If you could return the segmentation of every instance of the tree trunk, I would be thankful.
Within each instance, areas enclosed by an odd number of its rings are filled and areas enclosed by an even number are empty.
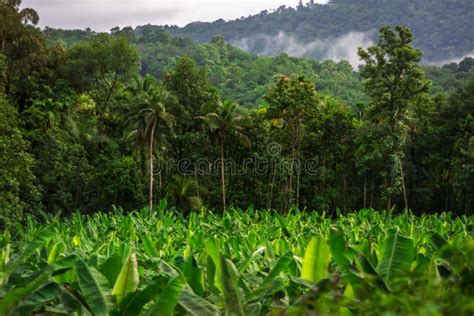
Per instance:
[[[149,145],[149,197],[149,207],[150,211],[152,210],[153,206],[153,196],[154,178],[153,153],[154,135],[156,124],[157,123],[154,123],[151,130],[150,134]]]
[[[366,208],[367,194],[367,177],[368,176],[364,175],[364,189],[363,202],[363,206],[364,210]]]
[[[288,205],[289,200],[289,196],[288,183],[286,180],[283,185],[283,189],[285,194],[285,203],[283,211],[283,214],[287,214],[288,213],[289,203]]]
[[[223,211],[226,211],[227,207],[226,206],[226,199],[225,182],[225,178],[224,153],[224,141],[223,137],[220,137],[220,149],[221,163],[220,168],[221,173],[221,187],[222,199]]]
[[[388,213],[390,213],[391,207],[391,182],[392,182],[390,177],[390,182],[386,177],[384,181],[385,183],[385,189],[388,190],[387,202],[386,209]]]
[[[347,184],[347,179],[345,175],[343,175],[343,208],[345,213],[347,210],[347,202],[346,198]]]
[[[399,167],[400,171],[401,181],[402,189],[404,197],[405,206],[405,210],[408,210],[408,202],[406,190],[404,178],[404,174],[402,162],[400,158],[398,158]]]
[[[158,174],[158,196],[161,197],[162,195],[162,176],[161,169]]]
[[[369,208],[370,207],[372,210],[373,206],[373,199],[374,191],[375,183],[374,185],[374,180],[372,177],[371,187],[370,202]]]
[[[296,207],[299,208],[300,191],[300,171],[298,167],[297,176],[297,182],[296,186],[297,184],[296,191]]]
[[[300,160],[299,162],[300,154],[300,149],[299,126],[297,126],[296,133],[297,148],[296,149],[296,158],[298,159],[297,166],[297,178],[296,197],[296,204],[297,208],[299,208],[300,190],[300,183],[301,169]]]
[[[270,179],[269,184],[270,182],[270,188],[269,197],[267,205],[267,209],[270,210],[272,206],[273,193],[274,181],[275,174],[273,168],[273,166],[270,175]]]
[[[292,154],[291,152],[290,170],[289,177],[288,196],[287,207],[286,211],[288,211],[288,207],[293,203],[293,182],[294,162],[296,154],[296,139],[297,127],[293,125],[292,128],[292,141],[291,148]]]

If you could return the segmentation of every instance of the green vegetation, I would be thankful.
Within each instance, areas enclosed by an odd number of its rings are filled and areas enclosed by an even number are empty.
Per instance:
[[[143,210],[125,215],[120,209],[108,214],[100,213],[88,217],[76,212],[67,220],[45,214],[40,224],[29,216],[25,226],[18,225],[10,232],[5,230],[0,238],[0,259],[1,285],[0,314],[21,315],[41,314],[112,315],[246,315],[328,315],[380,315],[386,313],[401,315],[468,315],[473,313],[474,273],[473,216],[454,218],[449,214],[414,216],[409,213],[394,215],[368,210],[330,217],[323,213],[308,213],[292,209],[288,215],[250,209],[243,211],[230,210],[220,217],[206,212],[192,214],[185,219],[180,212],[166,209],[166,203],[161,203],[156,211]]]
[[[415,36],[414,45],[425,52],[425,59],[429,61],[440,61],[464,56],[474,51],[474,36],[471,32],[474,8],[473,2],[469,0],[419,0],[415,1],[407,0],[394,0],[390,1],[372,0],[329,0],[329,4],[318,4],[313,1],[304,1],[296,8],[282,6],[273,11],[263,11],[259,14],[227,22],[219,20],[212,23],[194,22],[182,28],[174,26],[166,27],[174,36],[188,37],[201,42],[207,42],[215,35],[223,35],[227,41],[239,43],[244,39],[256,39],[247,48],[255,53],[277,54],[283,51],[292,50],[292,46],[302,47],[315,41],[332,40],[353,32],[366,32],[374,38],[373,31],[385,25],[403,24],[411,28]],[[279,46],[266,47],[265,37],[277,37],[280,31],[294,39],[293,43],[283,43]],[[305,56],[315,57],[319,59],[324,56],[320,49],[316,47],[305,51]],[[282,51],[272,51],[276,49]]]
[[[295,74],[304,75],[315,82],[321,94],[335,96],[354,106],[359,102],[364,102],[366,98],[362,92],[358,75],[347,61],[337,62],[329,61],[319,62],[313,59],[295,58],[283,54],[273,58],[260,56],[245,52],[227,43],[219,36],[214,37],[210,43],[199,44],[183,38],[172,38],[167,31],[159,27],[144,26],[134,31],[128,27],[119,31],[115,29],[112,34],[128,38],[131,43],[135,45],[141,58],[141,75],[149,74],[161,80],[165,78],[167,73],[173,72],[174,68],[183,70],[191,61],[184,62],[180,59],[187,56],[205,72],[201,75],[208,77],[209,82],[215,86],[223,97],[231,99],[246,107],[252,107],[263,103],[263,97],[273,82],[274,76],[278,74],[290,75]],[[93,38],[98,35],[92,31],[47,29],[43,32],[50,43],[72,47],[77,43],[75,38]],[[193,76],[196,87],[200,85],[198,77]]]
[[[348,63],[293,58],[283,55],[273,58],[246,53],[224,42],[222,37],[214,37],[210,44],[196,44],[189,40],[171,37],[165,30],[154,27],[112,29],[111,34],[47,29],[42,33],[33,25],[37,20],[32,10],[19,10],[19,2],[2,2],[2,16],[9,22],[3,26],[0,65],[1,90],[0,139],[1,156],[0,198],[2,227],[9,227],[24,218],[25,213],[36,214],[40,211],[71,213],[77,210],[85,212],[108,211],[116,207],[139,210],[147,201],[150,207],[165,196],[185,213],[198,209],[203,205],[223,211],[229,206],[275,209],[285,213],[293,205],[319,211],[340,209],[346,211],[369,207],[380,209],[411,209],[417,213],[449,210],[457,214],[469,214],[473,205],[473,126],[474,88],[472,59],[438,68],[419,66],[421,52],[412,47],[412,35],[408,27],[381,28],[379,44],[359,52],[366,65],[355,73]],[[424,70],[429,78],[436,78],[429,92]]]
[[[0,315],[474,315],[474,216],[474,60],[470,58],[440,67],[421,67],[422,52],[414,47],[412,31],[406,26],[381,27],[377,44],[357,51],[363,64],[356,73],[348,62],[323,61],[286,56],[260,57],[226,43],[223,36],[214,36],[207,45],[172,36],[161,27],[115,28],[106,33],[35,28],[39,18],[34,10],[20,7],[20,0],[0,1]],[[333,1],[328,5],[310,5],[269,14],[269,19],[351,8],[363,14],[351,1]],[[402,1],[360,1],[361,5],[386,6],[395,11]],[[445,34],[424,32],[433,36],[432,45],[442,53]],[[442,6],[440,1],[430,1],[436,13]],[[353,21],[373,22],[356,14]]]

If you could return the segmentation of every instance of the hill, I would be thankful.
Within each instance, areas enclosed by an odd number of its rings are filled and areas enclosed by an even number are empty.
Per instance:
[[[130,28],[116,29],[111,33],[118,35],[126,33],[130,42],[137,48],[141,59],[141,75],[150,74],[159,79],[163,79],[166,73],[172,69],[181,57],[186,55],[196,61],[197,65],[204,68],[211,82],[224,97],[231,99],[246,107],[252,107],[262,103],[262,98],[272,83],[275,76],[279,74],[289,75],[296,74],[303,74],[309,79],[315,82],[319,93],[323,96],[332,96],[339,99],[354,108],[360,103],[367,101],[358,74],[347,61],[338,61],[326,60],[321,62],[311,58],[296,58],[284,53],[273,57],[259,56],[254,53],[244,51],[226,42],[222,36],[214,36],[209,43],[199,43],[187,38],[173,37],[162,27],[147,25],[134,30]],[[442,67],[434,66],[425,66],[428,79],[432,81],[431,94],[447,94],[462,86],[473,76],[474,62],[473,58],[467,58],[458,64],[454,63],[447,64]],[[51,44],[58,43],[68,48],[95,35],[91,30],[66,30],[46,28],[43,33]]]
[[[259,14],[231,21],[218,20],[212,23],[195,22],[181,28],[173,26],[166,28],[175,36],[188,37],[201,42],[208,42],[215,34],[221,34],[228,41],[243,49],[260,54],[274,56],[283,52],[293,56],[307,56],[319,59],[350,60],[353,64],[357,62],[356,50],[357,46],[368,46],[375,40],[377,29],[384,25],[393,25],[400,24],[408,26],[413,30],[415,38],[414,45],[424,51],[424,62],[441,64],[451,60],[458,60],[474,51],[474,34],[472,30],[474,26],[474,1],[468,0],[330,0],[328,4],[317,4],[310,2],[295,8],[282,6],[275,10],[263,11]]]
[[[287,75],[300,74],[315,82],[321,95],[326,96],[330,95],[342,100],[352,106],[366,100],[358,75],[347,61],[335,62],[328,60],[321,62],[308,58],[296,58],[283,54],[273,57],[259,56],[253,53],[246,52],[224,41],[223,37],[215,36],[210,43],[199,43],[185,38],[173,37],[162,28],[153,26],[143,26],[134,31],[125,29],[117,32],[121,33],[128,32],[129,41],[136,47],[140,55],[142,65],[141,69],[142,75],[150,74],[159,79],[163,79],[166,73],[172,69],[181,57],[185,55],[195,60],[199,66],[204,68],[211,82],[220,92],[225,97],[233,100],[244,106],[254,106],[263,102],[262,98],[274,80],[274,76],[281,74]],[[50,43],[59,43],[66,47],[70,47],[84,39],[94,36],[95,32],[79,30],[61,30],[47,28],[44,33]]]

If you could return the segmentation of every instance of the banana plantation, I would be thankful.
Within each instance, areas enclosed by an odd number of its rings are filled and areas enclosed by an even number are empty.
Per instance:
[[[89,216],[76,213],[66,220],[44,213],[41,219],[27,218],[27,224],[2,233],[0,241],[0,315],[316,315],[471,315],[474,310],[474,216],[453,217],[450,213],[416,216],[408,212],[393,214],[366,209],[346,214],[306,213],[293,208],[286,215],[265,211],[231,209],[219,216],[203,209],[186,217],[162,201],[156,212],[146,209],[126,215],[120,208],[109,214],[99,213]]]

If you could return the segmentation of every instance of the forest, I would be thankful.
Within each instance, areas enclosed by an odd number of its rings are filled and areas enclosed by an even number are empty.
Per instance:
[[[20,218],[24,211],[44,210],[50,212],[109,210],[114,206],[130,209],[139,208],[147,202],[150,191],[156,192],[154,202],[166,196],[177,207],[190,210],[204,204],[217,209],[222,209],[223,190],[228,205],[239,207],[274,208],[285,212],[292,204],[318,210],[353,210],[365,207],[402,209],[407,206],[415,212],[448,211],[464,214],[471,210],[473,203],[472,121],[474,60],[468,57],[458,64],[423,67],[419,62],[423,53],[411,46],[412,34],[407,28],[387,31],[385,40],[406,49],[410,56],[404,58],[404,67],[414,75],[388,86],[377,88],[384,81],[375,73],[395,71],[392,64],[368,66],[357,72],[346,62],[319,61],[282,55],[275,57],[261,57],[239,50],[216,35],[209,44],[197,44],[189,40],[171,37],[164,29],[142,28],[140,36],[130,28],[115,28],[109,33],[47,29],[41,32],[30,23],[23,23],[21,12],[12,10],[11,22],[2,31],[2,153],[5,166],[1,183],[3,195],[0,202],[9,218]],[[385,89],[405,103],[401,110],[391,107],[377,89]],[[373,61],[377,54],[392,55],[396,52],[375,45],[383,51],[361,50],[362,59]],[[405,92],[402,88],[406,85],[419,85],[421,91]],[[230,163],[222,173],[219,162],[221,158]],[[150,167],[154,167],[154,177],[148,178]],[[401,41],[402,31],[406,33],[406,43]],[[28,22],[35,22],[38,18],[33,14]]]
[[[166,29],[176,36],[188,37],[201,42],[207,42],[215,35],[221,34],[228,41],[260,54],[276,54],[284,52],[294,51],[293,46],[300,48],[307,48],[303,53],[296,51],[298,55],[320,58],[326,55],[325,50],[321,48],[322,41],[334,42],[334,40],[355,32],[362,34],[371,39],[376,39],[379,27],[400,24],[411,28],[415,36],[413,44],[424,52],[423,61],[437,63],[441,61],[461,57],[474,52],[474,36],[472,32],[474,17],[474,3],[469,0],[394,0],[390,1],[380,0],[330,0],[323,4],[313,0],[305,1],[300,0],[298,7],[282,6],[274,10],[266,10],[257,14],[230,21],[218,20],[214,22],[195,22],[182,27],[165,25]],[[280,45],[273,45],[266,40],[270,38],[278,38],[279,33],[285,35]],[[320,44],[313,47],[307,44],[316,42]],[[275,51],[269,51],[268,46],[272,47]],[[294,39],[294,43],[287,42]]]
[[[265,57],[235,47],[227,29],[236,31],[263,18],[279,23],[282,18],[315,10],[330,12],[354,6],[351,0],[333,0],[327,5],[307,4],[228,23],[198,24],[194,32],[211,37],[200,43],[186,37],[193,24],[182,29],[155,26],[115,27],[108,32],[38,28],[38,12],[22,6],[20,0],[1,0],[0,17],[0,315],[453,315],[471,315],[474,311],[474,244],[474,59],[470,57],[441,66],[422,65],[427,38],[420,35],[420,25],[379,25],[376,43],[357,49],[361,64],[356,70],[349,62],[292,57],[284,53]],[[443,32],[430,41],[429,59],[443,53]],[[395,11],[404,1],[370,1],[359,2]],[[452,46],[463,53],[472,48],[473,39],[466,38]],[[452,0],[459,10],[474,12],[466,1]],[[435,13],[446,1],[419,1],[418,7],[432,2]],[[357,14],[352,22],[369,22]],[[467,28],[469,23],[459,18],[455,22]],[[222,35],[213,35],[217,24]]]

